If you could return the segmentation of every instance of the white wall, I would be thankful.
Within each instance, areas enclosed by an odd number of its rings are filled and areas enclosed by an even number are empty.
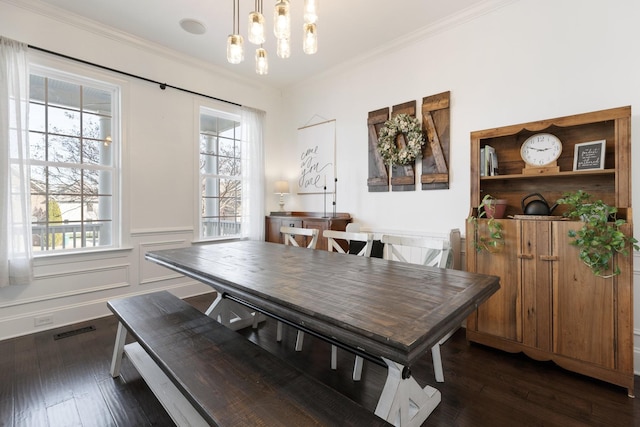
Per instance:
[[[633,106],[633,140],[640,140],[640,72],[640,60],[632,43],[640,39],[640,29],[634,20],[640,13],[640,5],[634,0],[512,0],[487,0],[457,17],[426,29],[406,43],[380,47],[376,52],[287,91],[283,99],[280,93],[136,39],[43,9],[30,9],[31,2],[0,1],[0,34],[6,37],[267,111],[265,192],[268,210],[277,210],[278,197],[272,194],[273,182],[283,178],[294,184],[297,170],[295,143],[297,128],[317,119],[336,119],[337,145],[338,211],[349,212],[362,224],[373,229],[431,231],[464,228],[469,206],[469,132],[476,130],[627,105]],[[105,301],[115,296],[167,288],[182,296],[207,290],[196,283],[177,278],[167,270],[144,261],[144,251],[189,245],[195,234],[197,195],[183,189],[195,187],[195,107],[197,97],[114,75],[125,80],[125,199],[123,204],[129,249],[108,253],[38,259],[34,285],[0,289],[0,339],[106,314]],[[367,112],[379,109],[434,94],[451,90],[451,139],[450,190],[370,194],[367,190]],[[323,211],[323,196],[291,194],[286,199],[288,209]],[[640,316],[636,316],[636,367],[640,367]],[[634,182],[640,173],[639,150],[633,149]],[[34,317],[51,317],[54,324],[34,328]],[[640,314],[640,292],[636,273],[635,311]],[[168,209],[167,200],[177,201],[187,209]],[[639,189],[636,185],[633,198],[640,200]],[[636,236],[640,221],[635,213]]]
[[[190,245],[197,233],[198,182],[197,178],[198,104],[214,102],[169,88],[163,91],[157,85],[83,65],[73,64],[74,68],[99,78],[118,79],[123,86],[123,184],[124,250],[69,256],[50,256],[36,259],[35,282],[28,286],[14,286],[0,289],[0,339],[109,314],[105,302],[113,297],[150,291],[156,289],[170,289],[181,297],[210,290],[204,285],[180,277],[143,259],[146,251]],[[279,141],[275,134],[280,125],[281,93],[212,68],[208,65],[113,31],[67,16],[61,16],[53,9],[30,9],[31,2],[20,3],[0,1],[0,34],[28,44],[159,81],[266,111],[266,149],[270,150],[269,141]],[[32,51],[31,56],[52,66],[66,65],[70,62]],[[35,318],[51,320],[51,324],[35,327]]]
[[[346,67],[289,90],[285,94],[285,115],[292,118],[285,140],[295,144],[296,130],[315,115],[336,120],[337,142],[338,211],[351,213],[356,220],[373,229],[392,229],[426,231],[438,231],[454,228],[465,229],[465,219],[469,210],[469,133],[477,130],[628,105],[632,106],[632,139],[640,142],[640,57],[635,46],[640,34],[637,18],[640,14],[640,3],[634,0],[613,0],[606,3],[598,0],[520,0],[483,2],[467,13],[425,31],[423,35],[408,45],[394,44],[381,48],[376,54],[357,59]],[[451,90],[451,117],[450,190],[380,193],[369,193],[367,189],[367,112],[414,100],[420,105],[422,97]],[[277,153],[282,162],[267,165],[267,177],[272,180],[287,178],[294,184],[297,171],[294,149],[283,147]],[[323,197],[318,195],[290,195],[286,202],[289,209],[323,211]],[[636,369],[640,370],[640,315],[635,315]],[[633,157],[633,181],[637,183],[640,172],[640,151],[634,142]],[[640,314],[640,294],[636,254],[635,312]],[[640,236],[640,209],[635,209],[635,236]],[[633,198],[640,201],[640,186],[635,186]]]

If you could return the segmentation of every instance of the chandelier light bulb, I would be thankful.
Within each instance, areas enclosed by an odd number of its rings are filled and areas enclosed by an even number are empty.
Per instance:
[[[261,47],[257,49],[255,54],[256,68],[256,73],[260,75],[264,75],[268,74],[268,62],[267,53],[265,49]]]
[[[291,23],[289,1],[287,0],[281,0],[275,5],[274,14],[274,32],[275,36],[279,39],[284,38],[290,38],[291,30]]]
[[[249,42],[259,45],[264,43],[266,39],[265,36],[265,21],[264,17],[260,12],[254,11],[249,14],[248,21],[248,38]]]
[[[317,33],[317,28],[316,24],[305,23],[303,27],[303,50],[305,54],[316,54],[318,46]]]
[[[228,62],[232,64],[236,64],[241,63],[244,59],[243,37],[241,35],[233,34],[229,36],[227,42],[227,58]]]
[[[318,6],[319,0],[305,0],[304,5],[304,23],[316,23],[318,19]]]
[[[282,39],[277,39],[277,57],[285,59],[290,57],[291,51],[290,40],[287,38],[280,38]]]

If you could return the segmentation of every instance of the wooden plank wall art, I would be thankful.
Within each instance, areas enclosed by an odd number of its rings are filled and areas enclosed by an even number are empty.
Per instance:
[[[449,153],[450,149],[449,126],[450,115],[449,111],[450,101],[450,91],[422,98],[422,117],[421,132],[414,128],[420,125],[415,122],[416,110],[415,101],[392,106],[390,119],[388,107],[368,113],[368,163],[369,168],[368,185],[369,192],[415,191],[415,167],[418,156],[414,154],[418,143],[422,144],[421,153],[422,157],[421,162],[422,171],[420,181],[423,190],[449,189]],[[404,132],[399,130],[401,123],[410,123],[410,132]],[[393,154],[389,154],[389,144],[394,144],[392,148]],[[424,141],[418,142],[420,132]],[[407,156],[411,161],[406,161]]]

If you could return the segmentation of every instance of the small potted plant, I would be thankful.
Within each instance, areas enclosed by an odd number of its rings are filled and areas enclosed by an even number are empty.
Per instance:
[[[484,250],[491,253],[499,252],[504,245],[503,227],[501,223],[495,220],[504,216],[504,208],[507,202],[502,199],[496,199],[487,193],[483,198],[480,204],[477,208],[477,216],[472,216],[468,218],[469,222],[474,224],[475,232],[475,236],[474,245],[477,252]],[[477,219],[483,217],[488,218],[486,225],[487,227],[487,234],[481,234],[478,228]],[[497,201],[503,201],[499,204],[503,206],[500,216],[497,208]]]
[[[616,217],[617,208],[606,204],[602,200],[592,201],[591,195],[581,190],[574,192],[565,193],[556,203],[568,205],[569,209],[564,213],[565,217],[584,222],[579,230],[570,230],[568,236],[573,239],[571,243],[579,248],[579,257],[597,276],[609,278],[621,273],[618,266],[613,264],[615,254],[619,253],[626,256],[630,247],[636,250],[640,250],[636,239],[623,233],[620,228],[627,221]]]

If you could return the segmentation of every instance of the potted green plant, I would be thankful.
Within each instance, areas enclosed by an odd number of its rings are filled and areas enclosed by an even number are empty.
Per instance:
[[[477,208],[477,216],[472,216],[468,218],[469,222],[474,224],[475,237],[474,241],[474,245],[477,252],[484,250],[491,253],[499,251],[504,245],[503,225],[497,220],[502,215],[496,215],[496,210],[497,201],[503,199],[496,199],[487,193],[483,198],[480,204]],[[484,217],[488,218],[486,225],[487,229],[487,234],[481,234],[478,228],[477,219]],[[504,215],[504,208],[502,212]]]
[[[556,203],[568,205],[569,209],[562,216],[584,222],[579,230],[570,230],[568,236],[573,239],[571,243],[579,248],[579,257],[597,276],[608,278],[620,274],[619,266],[613,264],[615,253],[628,255],[628,248],[631,247],[636,250],[640,250],[636,239],[623,233],[620,228],[627,221],[616,217],[617,208],[606,204],[602,200],[592,201],[591,195],[581,190],[574,192],[565,193]]]

